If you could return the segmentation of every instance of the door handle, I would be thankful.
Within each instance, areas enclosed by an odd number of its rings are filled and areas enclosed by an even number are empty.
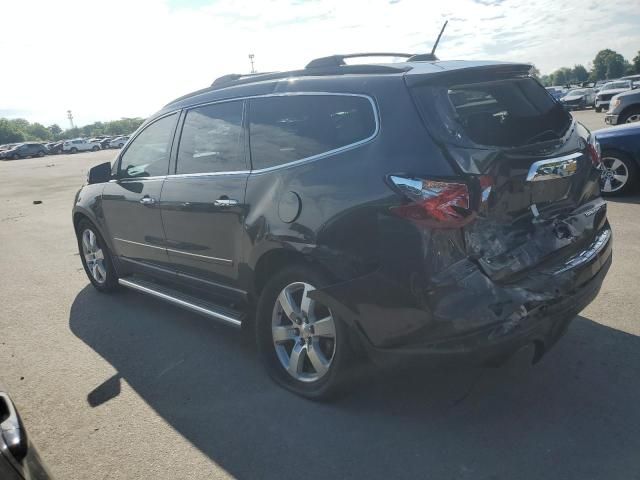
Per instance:
[[[238,205],[238,201],[234,199],[230,199],[226,197],[222,197],[214,201],[214,206],[223,207],[229,207]]]
[[[156,203],[156,199],[152,197],[147,196],[143,196],[139,201],[142,205],[148,206],[152,206]]]

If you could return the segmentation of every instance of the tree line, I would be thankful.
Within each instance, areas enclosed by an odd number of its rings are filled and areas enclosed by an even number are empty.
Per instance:
[[[563,67],[548,75],[539,76],[541,83],[546,86],[556,85],[579,84],[586,82],[595,82],[601,80],[615,79],[625,75],[640,74],[640,50],[630,63],[620,54],[610,49],[605,49],[598,52],[591,64],[590,70],[579,64],[572,67]],[[537,72],[537,68],[533,73]]]
[[[13,143],[17,143],[27,141],[54,141],[82,137],[94,137],[100,135],[107,135],[112,136],[129,134],[136,130],[142,123],[145,119],[136,117],[137,118],[122,118],[118,120],[103,122],[98,122],[80,127],[63,130],[59,125],[55,124],[45,126],[37,122],[32,123],[24,119],[12,119],[0,118],[0,144]]]

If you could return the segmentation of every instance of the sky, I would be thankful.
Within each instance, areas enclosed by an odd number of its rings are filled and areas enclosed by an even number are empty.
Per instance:
[[[640,49],[640,0],[582,0],[576,1],[546,0],[285,0],[260,1],[222,0],[1,0],[0,16],[3,20],[0,38],[0,117],[17,118],[69,127],[66,112],[72,110],[76,125],[134,116],[147,117],[176,97],[211,84],[219,75],[250,72],[249,53],[254,54],[258,72],[301,68],[311,59],[332,54],[373,51],[428,52],[444,20],[450,20],[437,52],[441,59],[492,59],[534,63],[544,75],[562,66],[589,63],[600,49],[611,48],[631,60]]]

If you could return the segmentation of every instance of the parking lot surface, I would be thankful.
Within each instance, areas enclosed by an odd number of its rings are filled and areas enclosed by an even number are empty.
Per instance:
[[[531,368],[521,355],[501,369],[462,368],[436,372],[423,367],[370,372],[351,395],[329,405],[302,400],[276,387],[264,374],[249,343],[238,332],[137,293],[99,294],[91,287],[81,267],[70,217],[73,197],[90,167],[115,157],[115,150],[0,163],[0,379],[10,390],[30,434],[55,477],[61,479],[338,478],[539,479],[640,479],[640,381],[640,300],[636,290],[640,282],[640,196],[609,201],[609,215],[614,231],[614,263],[597,300],[576,318],[564,339],[537,365]],[[604,126],[601,115],[580,111],[575,115],[593,129]]]

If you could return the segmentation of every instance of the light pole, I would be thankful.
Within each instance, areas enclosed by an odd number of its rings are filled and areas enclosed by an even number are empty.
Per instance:
[[[71,127],[71,129],[74,129],[75,127],[73,121],[73,115],[71,110],[67,110],[67,118],[69,119]]]
[[[254,60],[255,56],[254,54],[250,54],[248,55],[251,65],[251,72],[252,74],[256,73],[254,66]]]

